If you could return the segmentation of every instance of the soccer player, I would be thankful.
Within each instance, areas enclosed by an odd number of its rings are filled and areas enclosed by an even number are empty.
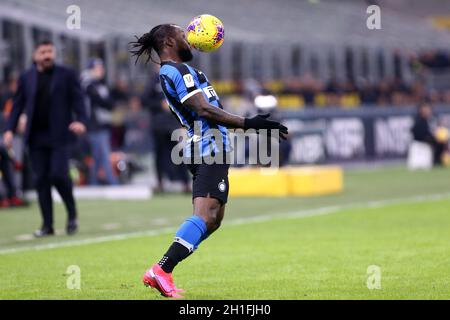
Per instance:
[[[288,132],[287,128],[279,123],[267,119],[269,115],[260,115],[250,118],[244,118],[224,111],[218,97],[204,73],[186,64],[193,58],[190,46],[182,28],[173,24],[163,24],[155,27],[132,43],[133,47],[132,53],[138,58],[143,55],[148,55],[147,62],[151,60],[156,63],[151,56],[154,50],[159,57],[160,63],[160,80],[162,89],[173,113],[187,130],[189,139],[184,151],[184,157],[194,157],[195,150],[199,150],[199,155],[204,159],[212,156],[223,155],[230,151],[229,139],[227,128],[260,129],[272,129],[279,130],[281,138],[285,138]],[[143,276],[143,281],[145,285],[155,288],[165,297],[179,298],[183,290],[176,287],[173,280],[172,271],[178,264],[196,250],[201,242],[218,229],[223,218],[228,195],[228,174],[229,164],[217,162],[203,161],[199,163],[189,163],[188,167],[193,176],[193,214],[180,226],[170,247],[158,263],[153,265]],[[207,134],[210,129],[215,129],[219,131],[221,136],[221,143],[217,142],[216,135]],[[200,122],[201,134],[196,133],[194,126]]]

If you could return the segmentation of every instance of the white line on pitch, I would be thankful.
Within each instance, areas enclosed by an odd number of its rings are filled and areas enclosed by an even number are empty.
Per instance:
[[[450,193],[443,193],[439,194],[419,195],[416,196],[384,200],[379,200],[357,203],[339,205],[327,206],[312,209],[288,212],[277,214],[271,214],[252,217],[235,219],[227,222],[224,226],[238,225],[277,220],[307,217],[325,215],[339,212],[346,209],[375,208],[385,207],[390,205],[401,204],[406,202],[411,203],[417,203],[450,198]],[[68,247],[122,240],[141,237],[151,237],[174,232],[176,227],[170,227],[148,231],[133,232],[113,235],[90,238],[79,240],[51,243],[33,246],[27,246],[15,248],[9,248],[0,250],[0,255],[5,254],[11,254],[20,252],[44,250],[58,248]]]
[[[111,231],[109,230],[116,230],[120,228],[121,226],[121,224],[119,223],[105,223],[107,224],[102,224],[101,227],[103,230]]]

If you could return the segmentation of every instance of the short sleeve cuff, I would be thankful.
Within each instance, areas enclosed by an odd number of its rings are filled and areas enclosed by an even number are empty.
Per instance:
[[[182,98],[180,100],[181,103],[184,103],[186,100],[194,95],[199,92],[203,92],[202,91],[201,89],[197,89],[189,93]]]

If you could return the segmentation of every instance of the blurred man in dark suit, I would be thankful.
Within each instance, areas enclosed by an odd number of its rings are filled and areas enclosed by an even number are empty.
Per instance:
[[[43,219],[42,227],[35,232],[36,237],[54,235],[53,222],[53,204],[51,192],[51,187],[55,186],[61,197],[68,213],[68,219],[66,230],[68,234],[73,234],[78,230],[77,215],[72,183],[69,173],[70,144],[75,141],[75,135],[83,135],[86,130],[86,112],[78,78],[75,72],[65,67],[55,64],[55,47],[50,41],[42,41],[36,47],[34,53],[34,66],[22,74],[19,80],[18,89],[14,99],[13,109],[10,115],[4,135],[4,142],[7,147],[11,147],[13,136],[20,116],[23,112],[27,118],[27,123],[24,137],[29,149],[32,167],[36,181],[39,203]]]

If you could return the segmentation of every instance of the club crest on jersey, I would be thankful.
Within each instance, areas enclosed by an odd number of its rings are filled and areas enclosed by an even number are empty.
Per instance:
[[[226,184],[223,179],[218,185],[218,188],[220,192],[225,192],[226,188]]]
[[[194,82],[193,76],[190,74],[185,74],[183,77],[183,79],[187,88],[189,88],[194,87],[195,83]]]

